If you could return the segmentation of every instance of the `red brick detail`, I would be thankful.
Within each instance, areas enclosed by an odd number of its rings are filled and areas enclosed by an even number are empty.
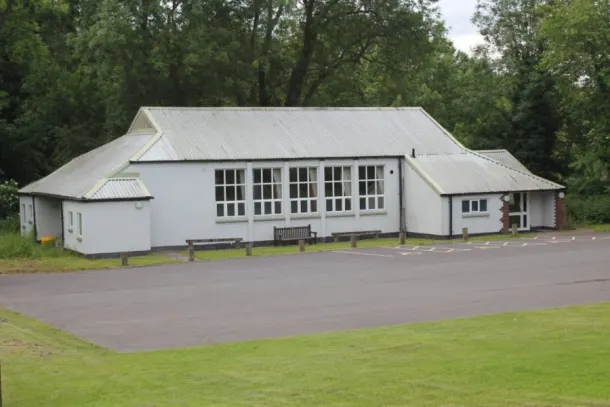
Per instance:
[[[510,211],[510,207],[508,202],[506,202],[502,199],[503,204],[500,210],[501,210],[502,214],[501,220],[502,224],[502,229],[501,231],[506,233],[510,231],[510,219],[509,215]]]
[[[565,200],[556,195],[555,200],[555,224],[556,228],[561,229],[567,227],[567,214],[565,204]]]

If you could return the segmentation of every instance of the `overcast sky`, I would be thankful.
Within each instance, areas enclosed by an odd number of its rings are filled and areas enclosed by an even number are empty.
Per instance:
[[[470,21],[475,10],[476,0],[440,0],[439,5],[449,31],[449,35],[457,48],[465,52],[469,52],[471,46],[475,45],[482,42],[482,40],[476,29]]]

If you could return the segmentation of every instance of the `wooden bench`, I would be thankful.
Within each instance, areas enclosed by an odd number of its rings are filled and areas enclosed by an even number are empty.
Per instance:
[[[242,238],[218,238],[216,239],[187,239],[186,242],[188,246],[188,251],[189,261],[194,261],[194,245],[197,244],[226,243],[231,243],[231,244],[235,243],[236,247],[239,248],[242,242]]]
[[[311,224],[306,226],[302,226],[288,227],[279,228],[274,226],[274,245],[281,244],[282,242],[304,240],[314,244],[317,242],[317,232],[311,231]]]
[[[345,236],[349,237],[354,236],[374,236],[375,239],[378,239],[380,234],[381,234],[381,230],[373,230],[371,231],[363,231],[341,232],[337,232],[331,233],[331,237],[332,235],[334,242],[338,242],[340,237]]]

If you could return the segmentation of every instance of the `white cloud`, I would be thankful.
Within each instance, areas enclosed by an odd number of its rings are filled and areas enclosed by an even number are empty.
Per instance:
[[[446,23],[450,38],[454,43],[455,47],[461,51],[469,53],[472,47],[484,42],[483,38],[479,35],[476,27],[472,24],[471,19],[475,11],[477,0],[439,0],[439,7],[442,15]]]

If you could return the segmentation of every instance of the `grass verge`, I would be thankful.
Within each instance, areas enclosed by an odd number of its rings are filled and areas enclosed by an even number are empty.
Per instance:
[[[245,249],[234,249],[204,250],[195,250],[195,258],[199,260],[216,260],[246,257],[245,253]],[[252,251],[252,256],[267,256],[298,253],[299,249],[298,245],[292,244],[283,246],[270,246],[254,247]],[[327,243],[319,243],[315,245],[306,245],[306,252],[316,252],[336,250],[342,250],[350,248],[350,241],[345,242]],[[367,239],[358,241],[356,246],[363,247],[397,246],[401,243],[398,238],[392,238],[388,239]],[[460,242],[464,241],[460,238],[452,240],[438,240],[414,238],[409,238],[406,242],[407,245],[417,245],[446,244]],[[475,241],[503,240],[513,238],[513,235],[495,235],[471,237],[470,240]],[[187,257],[188,252],[185,250],[180,253]],[[522,235],[517,237],[523,237]]]
[[[108,259],[88,259],[75,255],[65,255],[63,256],[34,259],[22,258],[24,259],[0,259],[0,275],[24,273],[35,273],[64,272],[84,270],[107,269],[121,268],[121,260],[116,258]],[[181,261],[173,259],[160,255],[150,254],[150,255],[131,257],[128,260],[129,266],[149,266],[179,262]]]
[[[591,224],[593,225],[588,225],[587,228],[593,230],[591,231],[600,232],[610,232],[610,224]]]
[[[186,406],[348,406],[486,406],[610,406],[610,388],[607,384],[607,367],[610,363],[610,348],[606,345],[610,332],[610,303],[559,309],[487,316],[438,322],[193,348],[128,354],[117,354],[94,346],[20,315],[0,309],[0,358],[3,364],[4,405],[12,407],[58,406],[123,407]]]

